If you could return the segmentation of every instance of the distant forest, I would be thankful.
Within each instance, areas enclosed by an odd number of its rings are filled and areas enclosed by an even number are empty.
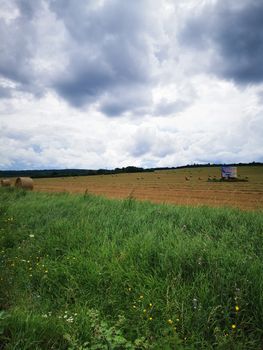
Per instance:
[[[40,170],[0,170],[0,177],[11,177],[28,176],[34,178],[46,178],[59,177],[82,176],[105,175],[113,174],[130,173],[148,172],[152,172],[160,170],[171,170],[189,168],[212,167],[216,167],[225,165],[232,166],[262,166],[263,163],[257,162],[250,163],[223,164],[196,164],[174,167],[165,167],[151,168],[145,169],[141,167],[130,166],[121,168],[116,168],[111,170],[107,169],[90,170],[80,169],[62,169]]]

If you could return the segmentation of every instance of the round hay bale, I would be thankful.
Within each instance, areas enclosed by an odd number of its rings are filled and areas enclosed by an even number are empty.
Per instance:
[[[1,186],[4,187],[10,187],[11,185],[11,180],[9,179],[2,179],[1,182]]]
[[[186,182],[187,181],[190,181],[190,177],[185,177]]]
[[[29,177],[18,177],[15,182],[15,187],[22,189],[29,190],[33,190],[33,180]]]

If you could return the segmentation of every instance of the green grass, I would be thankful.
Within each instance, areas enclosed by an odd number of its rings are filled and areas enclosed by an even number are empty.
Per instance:
[[[136,202],[132,198],[121,201],[115,201],[89,195],[79,196],[64,194],[47,194],[23,192],[12,189],[0,189],[0,283],[0,349],[147,349],[234,349],[252,350],[262,349],[263,333],[263,247],[263,212],[248,212],[225,208],[217,209],[204,207],[196,208],[156,205],[145,202]]]

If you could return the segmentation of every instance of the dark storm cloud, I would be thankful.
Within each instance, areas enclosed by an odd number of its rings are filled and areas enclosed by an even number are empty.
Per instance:
[[[155,30],[153,4],[148,0],[137,0],[130,2],[119,0],[102,1],[96,0],[83,1],[67,0],[10,0],[12,16],[11,20],[0,18],[0,77],[9,80],[15,86],[13,90],[31,93],[37,97],[50,89],[55,90],[59,95],[73,106],[79,108],[95,103],[102,112],[110,117],[119,116],[128,111],[133,112],[142,109],[150,108],[151,101],[152,73],[155,62],[154,52]],[[59,26],[59,32],[55,31],[51,38],[49,28],[50,24]],[[1,90],[3,96],[8,97],[7,91]],[[58,48],[53,50],[53,42]],[[58,51],[59,55],[55,56]]]
[[[197,15],[193,15],[187,20],[183,29],[179,37],[182,44],[187,45],[198,50],[208,51],[212,49],[216,53],[212,57],[210,68],[212,72],[227,79],[232,79],[239,84],[256,83],[263,82],[263,67],[262,63],[263,59],[263,1],[255,0],[245,0],[236,2],[229,0],[226,1],[219,1],[214,5],[206,6],[202,12]]]
[[[11,81],[16,84],[15,90],[23,91],[28,91],[36,95],[39,93],[39,87],[37,87],[37,79],[32,62],[37,49],[38,41],[35,31],[35,22],[34,22],[36,14],[42,8],[41,1],[37,2],[32,0],[19,0],[15,1],[10,1],[10,5],[15,15],[17,9],[17,15],[9,21],[4,18],[0,18],[0,35],[1,39],[0,44],[0,76]]]
[[[0,48],[1,53],[0,58],[0,75],[6,78],[19,83],[28,84],[30,72],[28,64],[28,58],[30,54],[28,47],[28,37],[24,32],[24,37],[20,33],[21,28],[17,20],[16,23],[7,24],[4,20],[0,20],[0,33],[1,37]]]
[[[95,98],[102,92],[106,89],[114,85],[114,78],[112,73],[109,67],[102,62],[98,62],[87,57],[86,62],[83,57],[81,63],[79,59],[76,55],[75,60],[73,57],[71,63],[66,72],[64,76],[58,78],[54,86],[57,92],[67,100],[73,105],[77,107],[91,101]]]
[[[129,94],[129,90],[139,89],[143,86],[147,87],[151,79],[151,49],[147,39],[150,27],[145,10],[146,1],[139,1],[125,2],[118,0],[107,1],[100,6],[97,1],[83,2],[76,2],[72,0],[65,1],[50,1],[50,8],[64,24],[71,38],[69,45],[69,62],[62,75],[57,78],[53,84],[54,89],[73,106],[81,107],[88,103],[97,101],[106,94],[107,102],[102,101],[101,106],[102,111],[110,116],[119,115],[127,109],[133,109],[131,99],[126,107],[120,100],[122,97],[118,95],[122,89],[122,95]],[[136,98],[134,98],[135,107],[137,107]]]
[[[135,82],[131,88],[124,89],[123,86],[117,86],[103,97],[100,104],[100,110],[105,114],[110,117],[117,117],[128,111],[133,111],[136,115],[140,115],[144,114],[148,112],[151,104],[151,97],[148,92],[148,91],[141,87],[139,83],[136,86]]]
[[[19,10],[20,14],[20,16],[24,17],[28,19],[32,19],[35,15],[39,7],[42,6],[42,2],[41,0],[35,1],[37,0],[16,0],[16,4]]]

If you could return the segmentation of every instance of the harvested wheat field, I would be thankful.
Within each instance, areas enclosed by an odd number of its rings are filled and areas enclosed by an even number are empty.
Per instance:
[[[248,182],[220,182],[208,181],[208,177],[220,179],[220,167],[193,168],[162,171],[158,171],[147,173],[139,173],[111,175],[74,177],[39,179],[35,179],[35,190],[39,191],[54,192],[85,193],[85,191],[93,194],[102,195],[111,198],[123,198],[132,197],[141,200],[148,200],[157,203],[168,203],[182,205],[191,205],[198,206],[202,205],[215,206],[229,206],[244,209],[259,209],[263,208],[263,166],[244,166],[238,168],[238,177],[243,179],[247,178]]]

